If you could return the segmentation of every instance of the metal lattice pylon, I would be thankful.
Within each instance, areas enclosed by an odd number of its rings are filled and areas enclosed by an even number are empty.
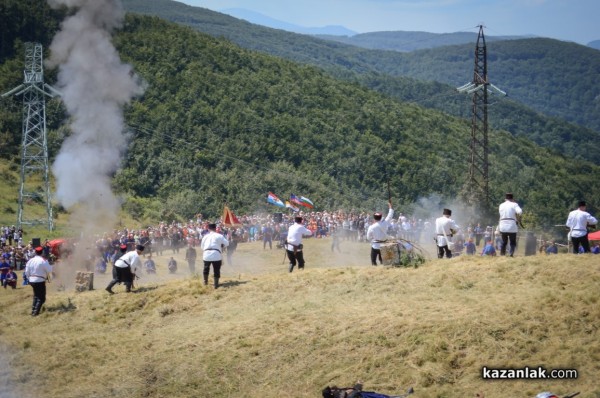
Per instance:
[[[46,224],[49,230],[54,229],[50,191],[46,121],[45,96],[54,97],[61,94],[50,86],[44,83],[43,60],[43,52],[42,45],[38,43],[25,43],[25,58],[24,83],[1,96],[6,97],[12,95],[23,95],[23,116],[20,185],[18,203],[18,211],[17,228],[27,225]],[[25,208],[31,202],[44,202],[48,217],[45,219],[25,218]],[[41,184],[33,178],[35,174],[41,180]]]
[[[487,50],[482,25],[480,25],[475,51],[473,80],[458,89],[458,91],[472,94],[472,120],[470,150],[469,178],[466,191],[469,200],[474,205],[479,205],[481,209],[486,209],[490,205],[489,182],[489,170],[488,121],[488,94],[495,93],[505,95],[507,94],[489,82],[487,74]]]

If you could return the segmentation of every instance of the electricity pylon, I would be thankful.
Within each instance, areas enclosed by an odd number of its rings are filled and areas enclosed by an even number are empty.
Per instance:
[[[489,182],[489,166],[488,125],[488,94],[495,93],[505,96],[507,94],[489,82],[487,72],[487,50],[482,25],[480,25],[475,51],[473,80],[457,89],[460,92],[465,92],[472,95],[472,120],[470,150],[470,156],[469,177],[466,188],[466,200],[484,212],[488,210],[490,205]]]
[[[60,95],[58,91],[44,82],[42,45],[38,43],[25,43],[25,64],[23,84],[3,94],[2,97],[7,97],[14,94],[16,96],[23,95],[23,115],[20,184],[18,203],[18,209],[17,228],[27,225],[46,224],[49,230],[54,230],[50,191],[46,121],[45,96],[54,97]],[[25,206],[33,202],[43,202],[46,207],[47,215],[46,219],[25,218]],[[35,173],[41,177],[43,185],[26,180]]]

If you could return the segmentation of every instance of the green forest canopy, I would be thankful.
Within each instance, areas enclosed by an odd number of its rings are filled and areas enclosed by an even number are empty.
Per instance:
[[[114,39],[124,61],[131,63],[148,85],[146,92],[127,109],[127,122],[131,129],[132,139],[123,167],[114,178],[114,186],[126,195],[126,209],[141,220],[185,219],[199,211],[214,215],[219,214],[224,201],[239,212],[266,209],[265,198],[269,190],[284,196],[292,192],[307,196],[320,208],[372,209],[381,207],[387,198],[384,187],[389,179],[397,204],[410,211],[421,198],[438,197],[441,202],[456,198],[464,185],[468,168],[468,147],[470,128],[468,122],[443,113],[400,102],[355,84],[336,80],[322,71],[240,48],[230,42],[212,37],[154,18],[129,15],[123,30]],[[505,191],[513,191],[522,204],[541,224],[551,225],[562,221],[567,210],[578,198],[586,198],[593,209],[598,192],[593,183],[598,167],[585,161],[576,162],[503,131],[493,131],[491,135],[491,189],[493,198],[501,198]],[[55,106],[49,116],[51,156],[55,155],[65,132],[60,107]],[[2,86],[11,88],[20,82],[19,56],[2,60]],[[3,135],[19,130],[19,106],[4,107],[0,119]],[[51,36],[52,28],[44,33]]]
[[[314,65],[329,71],[338,77],[347,76],[349,72],[353,74],[377,73],[397,77],[411,77],[426,81],[438,81],[457,88],[473,78],[473,58],[475,43],[440,47],[432,49],[403,53],[393,51],[371,50],[337,42],[260,26],[200,7],[194,7],[170,0],[124,0],[125,7],[129,11],[158,16],[193,28],[216,37],[224,37],[245,48],[256,50],[299,62]],[[600,133],[600,81],[596,78],[600,72],[600,54],[597,50],[574,43],[544,38],[497,41],[488,43],[488,74],[493,83],[507,92],[511,98],[530,108],[549,116],[557,116]],[[432,105],[447,112],[443,102],[428,102],[424,105]],[[521,135],[527,130],[518,130],[518,126],[509,126],[517,131],[509,130],[512,134]],[[545,131],[541,129],[533,134],[544,135]],[[505,124],[496,128],[507,128]]]

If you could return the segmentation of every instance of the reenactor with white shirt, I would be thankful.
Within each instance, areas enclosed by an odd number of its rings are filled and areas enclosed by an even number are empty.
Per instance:
[[[587,253],[591,252],[588,237],[588,227],[595,226],[598,222],[596,218],[592,216],[586,211],[587,205],[585,201],[580,201],[577,209],[570,212],[567,219],[566,226],[570,228],[569,236],[573,245],[573,253],[578,254],[580,245],[583,249],[583,253]]]
[[[27,279],[30,286],[32,286],[34,295],[33,299],[31,316],[35,316],[39,315],[41,309],[46,300],[46,282],[49,278],[52,272],[52,267],[47,260],[42,256],[43,252],[43,247],[35,247],[35,256],[28,261],[25,268],[24,275]]]
[[[519,205],[514,200],[513,193],[506,193],[505,198],[505,202],[499,206],[499,222],[498,229],[501,235],[502,242],[500,252],[501,255],[506,255],[506,248],[508,243],[510,243],[509,254],[512,258],[516,249],[517,241],[518,224],[522,215],[522,210]]]

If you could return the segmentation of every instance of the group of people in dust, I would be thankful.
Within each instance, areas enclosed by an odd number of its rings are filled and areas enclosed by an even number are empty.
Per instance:
[[[203,252],[203,276],[204,284],[208,285],[211,266],[213,271],[213,285],[216,290],[219,286],[220,273],[223,257],[223,250],[231,244],[226,237],[217,231],[217,225],[214,223],[208,223],[208,233],[203,236],[200,245]],[[134,250],[126,251],[127,247],[124,248],[125,253],[120,256],[114,263],[113,268],[113,278],[108,285],[105,290],[111,294],[114,294],[113,287],[119,283],[123,283],[127,292],[131,292],[131,290],[136,273],[141,271],[143,265],[142,264],[141,256],[146,247],[141,244],[137,244]],[[168,269],[172,270],[171,264]]]
[[[501,236],[500,253],[501,257],[507,255],[513,258],[517,245],[517,236],[520,222],[523,212],[519,204],[515,201],[512,193],[506,193],[505,200],[498,208],[499,218],[497,230]],[[597,219],[587,212],[587,205],[585,201],[578,202],[578,208],[570,212],[565,225],[569,230],[568,238],[572,245],[573,253],[589,253],[591,252],[588,234],[589,229],[595,227],[597,223]],[[452,258],[453,242],[451,238],[458,232],[459,227],[455,221],[451,218],[453,212],[449,209],[444,209],[442,216],[436,219],[435,226],[436,240],[438,252],[438,258]],[[491,241],[487,241],[483,254],[488,246],[492,247]]]
[[[517,235],[523,211],[514,198],[513,193],[506,193],[505,200],[498,208],[499,217],[497,231],[500,236],[500,255],[513,257],[517,246]],[[579,201],[577,209],[570,212],[565,225],[569,230],[568,238],[572,245],[573,253],[591,253],[588,236],[589,229],[595,227],[597,223],[597,219],[587,212],[587,205],[585,201]],[[452,217],[452,210],[445,208],[442,212],[442,216],[435,220],[434,232],[438,258],[452,258],[455,243],[452,238],[459,232],[459,226]],[[371,251],[370,256],[372,265],[382,264],[381,246],[388,241],[387,231],[394,214],[391,202],[389,202],[389,210],[385,220],[380,212],[374,213],[373,218],[374,222],[370,225],[367,231],[367,238],[371,244]],[[482,255],[495,255],[495,249],[491,241],[491,237],[487,237]]]
[[[203,283],[208,286],[211,267],[213,272],[213,288],[219,287],[224,250],[230,245],[230,241],[218,231],[216,223],[209,223],[207,233],[203,235],[200,244],[203,254]],[[498,208],[499,216],[498,231],[501,236],[500,255],[514,256],[517,244],[517,235],[520,221],[523,211],[511,193],[506,193],[504,202]],[[113,287],[119,283],[123,283],[127,292],[131,292],[135,274],[143,268],[141,256],[145,249],[144,244],[137,244],[132,250],[126,245],[121,245],[121,252],[115,255],[113,263],[113,277],[106,289],[110,294],[114,294]],[[42,247],[36,247],[35,256],[28,261],[25,268],[24,276],[33,289],[32,317],[38,315],[46,299],[46,281],[52,273],[52,267],[44,256]],[[587,212],[586,201],[580,201],[577,208],[569,213],[566,224],[569,229],[569,236],[573,249],[573,253],[590,253],[588,230],[597,224],[597,219]],[[293,223],[288,229],[284,245],[289,263],[289,273],[296,267],[300,270],[304,269],[303,238],[313,235],[313,231],[305,226],[304,218],[300,215],[296,215]],[[379,212],[374,213],[371,225],[367,228],[366,237],[371,246],[370,257],[372,265],[382,264],[381,247],[388,239],[388,229],[395,213],[390,200],[387,216],[383,219],[383,214]],[[452,258],[453,244],[453,236],[458,233],[459,227],[452,217],[452,210],[445,208],[442,212],[442,216],[435,220],[435,237],[438,258]]]

